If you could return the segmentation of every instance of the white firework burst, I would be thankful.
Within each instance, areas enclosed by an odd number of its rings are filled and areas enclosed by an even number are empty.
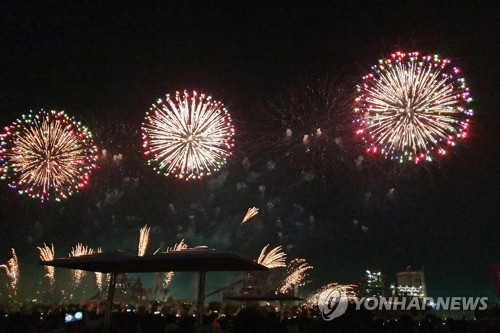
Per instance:
[[[166,175],[171,175],[183,179],[201,178],[218,170],[225,162],[227,157],[231,154],[232,142],[234,131],[230,115],[220,102],[214,101],[203,93],[199,95],[194,91],[191,97],[185,90],[184,93],[177,92],[173,100],[168,94],[164,100],[158,100],[157,105],[153,105],[146,117],[147,122],[142,127],[146,155],[150,156],[150,162],[156,165],[155,170]]]
[[[94,253],[93,249],[90,248],[86,245],[81,244],[83,243],[78,243],[71,251],[69,254],[69,257],[76,257],[85,255],[89,255]],[[72,276],[74,285],[77,286],[80,284],[83,278],[86,274],[87,272],[83,270],[73,269],[72,272]]]
[[[183,239],[178,243],[177,243],[172,247],[168,247],[166,251],[167,252],[182,251],[189,248],[188,244],[186,243],[184,239]],[[174,276],[174,272],[172,270],[171,272],[167,272],[164,274],[163,281],[163,287],[166,288],[169,286],[172,281]]]
[[[355,292],[357,286],[353,284],[348,284],[330,283],[323,286],[317,290],[309,297],[307,301],[303,306],[307,308],[313,308],[321,304],[322,305],[326,306],[332,301],[331,296],[335,293],[343,294],[349,301],[353,301],[357,298]]]
[[[257,261],[257,263],[262,265],[270,269],[273,268],[286,267],[286,253],[282,251],[282,247],[280,246],[274,248],[267,252],[269,245],[268,243],[262,250]]]
[[[146,252],[147,248],[149,244],[149,238],[150,228],[145,225],[144,227],[140,229],[139,236],[138,252],[138,256],[144,256]]]
[[[358,88],[355,111],[359,114],[358,122],[360,126],[356,133],[363,135],[370,146],[367,152],[381,153],[388,158],[398,160],[402,162],[408,160],[417,163],[423,159],[430,160],[437,155],[445,155],[449,148],[456,145],[456,142],[467,137],[469,128],[469,117],[474,113],[466,106],[472,99],[458,68],[450,66],[450,59],[441,59],[437,56],[421,56],[418,52],[408,53],[396,52],[388,59],[380,60],[380,63],[372,68],[373,72],[364,77],[364,82]]]
[[[314,267],[307,263],[305,259],[298,258],[293,260],[288,264],[287,271],[288,275],[286,276],[278,290],[281,293],[285,293],[292,289],[296,286],[302,286],[308,282],[306,279],[308,275],[308,271]]]
[[[43,247],[37,247],[40,252],[40,256],[39,257],[41,261],[51,261],[54,259],[55,253],[54,246],[52,243],[50,247],[45,244],[44,243]],[[54,286],[55,282],[55,270],[53,266],[44,266],[45,269],[47,273],[45,276],[48,278],[51,286]]]
[[[17,289],[19,281],[20,275],[19,265],[18,258],[13,247],[12,250],[12,258],[8,260],[7,264],[3,265],[0,265],[0,268],[4,270],[8,279],[7,285],[9,292],[9,298],[15,298],[17,294]]]

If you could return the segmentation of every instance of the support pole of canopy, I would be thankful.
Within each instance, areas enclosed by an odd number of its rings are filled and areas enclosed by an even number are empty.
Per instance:
[[[198,289],[197,300],[197,316],[196,331],[197,333],[201,333],[202,326],[203,322],[204,306],[204,292],[205,286],[206,272],[200,270],[199,275]]]
[[[115,290],[117,272],[112,272],[110,278],[107,297],[105,314],[104,321],[104,328],[103,333],[108,333],[111,331],[111,327],[112,309]]]

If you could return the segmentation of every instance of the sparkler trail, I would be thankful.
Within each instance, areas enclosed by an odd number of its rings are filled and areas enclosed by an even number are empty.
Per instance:
[[[51,244],[51,248],[44,243],[43,247],[37,247],[40,252],[40,253],[39,257],[41,261],[50,261],[54,260],[55,253],[53,244]],[[44,268],[47,272],[45,276],[49,279],[50,285],[53,287],[55,283],[55,268],[52,266],[44,266]]]
[[[269,246],[268,243],[262,250],[256,262],[270,269],[273,268],[286,267],[286,253],[282,251],[282,247],[280,246],[274,248],[266,253]]]
[[[287,270],[288,276],[284,280],[278,290],[281,293],[285,293],[292,289],[295,286],[301,286],[307,283],[306,279],[308,275],[308,271],[313,268],[313,267],[306,262],[305,259],[298,258],[291,261],[288,265]]]
[[[94,253],[93,249],[92,249],[85,245],[85,247],[82,243],[78,243],[71,251],[69,254],[69,257],[76,257],[85,255],[89,255]],[[86,271],[74,269],[72,272],[73,282],[75,286],[78,286],[81,282],[83,278],[86,274]]]
[[[0,265],[0,266],[5,272],[8,279],[7,285],[9,292],[9,298],[14,299],[17,294],[17,287],[19,282],[20,274],[18,259],[15,251],[12,247],[12,258],[8,260],[7,265]]]
[[[149,238],[150,228],[148,228],[146,224],[144,227],[140,229],[139,237],[138,252],[138,256],[144,256],[146,252],[149,242]]]
[[[259,208],[253,207],[251,208],[249,208],[242,221],[241,224],[243,224],[250,220],[253,217],[258,214],[259,210]]]
[[[107,274],[99,272],[95,272],[96,282],[96,284],[100,292],[104,291],[103,290],[103,285],[104,277],[108,275]],[[102,249],[99,247],[98,249],[97,247],[96,253],[102,253]]]
[[[181,242],[177,243],[172,247],[167,248],[166,252],[181,251],[186,249],[189,248],[188,244],[182,238]],[[170,271],[172,272],[169,272],[165,273],[163,281],[163,286],[164,288],[168,287],[172,280],[174,276],[174,272]]]

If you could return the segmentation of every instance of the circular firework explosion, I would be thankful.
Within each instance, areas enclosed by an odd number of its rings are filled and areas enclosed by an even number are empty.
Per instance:
[[[95,168],[96,154],[96,148],[93,144],[92,135],[88,129],[61,111],[47,111],[41,110],[37,112],[31,112],[27,115],[23,115],[9,126],[5,127],[3,132],[0,136],[0,168],[1,178],[10,181],[9,186],[18,189],[19,194],[26,194],[43,202],[54,199],[58,201],[71,195],[88,184],[90,171]]]
[[[358,87],[358,95],[355,101],[355,112],[358,116],[357,122],[359,127],[355,134],[362,135],[368,146],[367,153],[379,153],[392,160],[419,162],[423,160],[431,161],[437,156],[445,155],[450,147],[455,146],[457,142],[467,137],[470,123],[469,118],[474,114],[468,106],[472,99],[458,68],[450,66],[450,59],[442,59],[437,56],[423,56],[418,52],[405,53],[396,51],[387,59],[379,60],[379,64],[372,67],[372,72],[363,77],[363,84]]]
[[[177,91],[173,100],[167,94],[165,100],[158,99],[157,105],[153,104],[146,116],[146,122],[142,127],[144,146],[146,150],[146,155],[150,157],[149,163],[155,163],[155,170],[167,176],[171,174],[180,179],[199,179],[216,171],[225,163],[227,157],[231,155],[233,143],[234,128],[232,124],[230,115],[221,102],[214,101],[203,93],[199,95],[194,91],[191,97],[185,90],[182,94]]]

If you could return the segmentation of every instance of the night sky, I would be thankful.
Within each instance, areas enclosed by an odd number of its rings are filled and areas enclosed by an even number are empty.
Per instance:
[[[0,182],[0,263],[8,260],[12,246],[19,255],[22,279],[42,280],[43,270],[37,264],[37,246],[54,242],[57,256],[65,256],[77,242],[109,249],[135,251],[139,229],[146,223],[153,228],[150,250],[171,245],[183,238],[191,245],[204,245],[256,258],[265,244],[283,245],[290,258],[303,257],[314,266],[306,292],[329,282],[357,282],[366,269],[382,270],[389,282],[395,282],[395,273],[409,266],[425,270],[430,296],[494,296],[494,286],[490,271],[491,264],[500,261],[499,194],[499,118],[498,107],[500,29],[495,1],[327,1],[169,1],[134,4],[116,1],[32,2],[11,1],[0,4],[0,122],[3,128],[29,109],[62,109],[78,118],[94,132],[99,148],[124,157],[120,163],[101,160],[88,189],[60,203],[40,204],[9,189],[6,182]],[[299,165],[288,164],[261,139],[266,105],[302,79],[329,78],[342,83],[348,100],[360,79],[378,59],[400,49],[442,55],[462,69],[474,98],[471,137],[444,160],[429,165],[398,168],[386,161],[368,159],[366,169],[356,170],[354,163],[363,150],[350,152],[347,169],[333,164],[324,176],[305,182]],[[234,155],[222,171],[200,182],[185,183],[158,175],[149,169],[141,151],[140,127],[145,113],[158,97],[184,89],[204,91],[223,101],[234,117],[237,132]],[[251,206],[261,207],[261,213],[248,225],[240,226],[241,216]],[[173,281],[173,286],[192,288],[192,284]],[[277,163],[274,171],[266,167],[269,159]],[[258,190],[260,185],[267,186],[264,195]],[[269,202],[275,203],[275,209],[265,209]],[[395,192],[389,199],[387,193],[394,187]],[[221,286],[212,280],[211,287]]]

